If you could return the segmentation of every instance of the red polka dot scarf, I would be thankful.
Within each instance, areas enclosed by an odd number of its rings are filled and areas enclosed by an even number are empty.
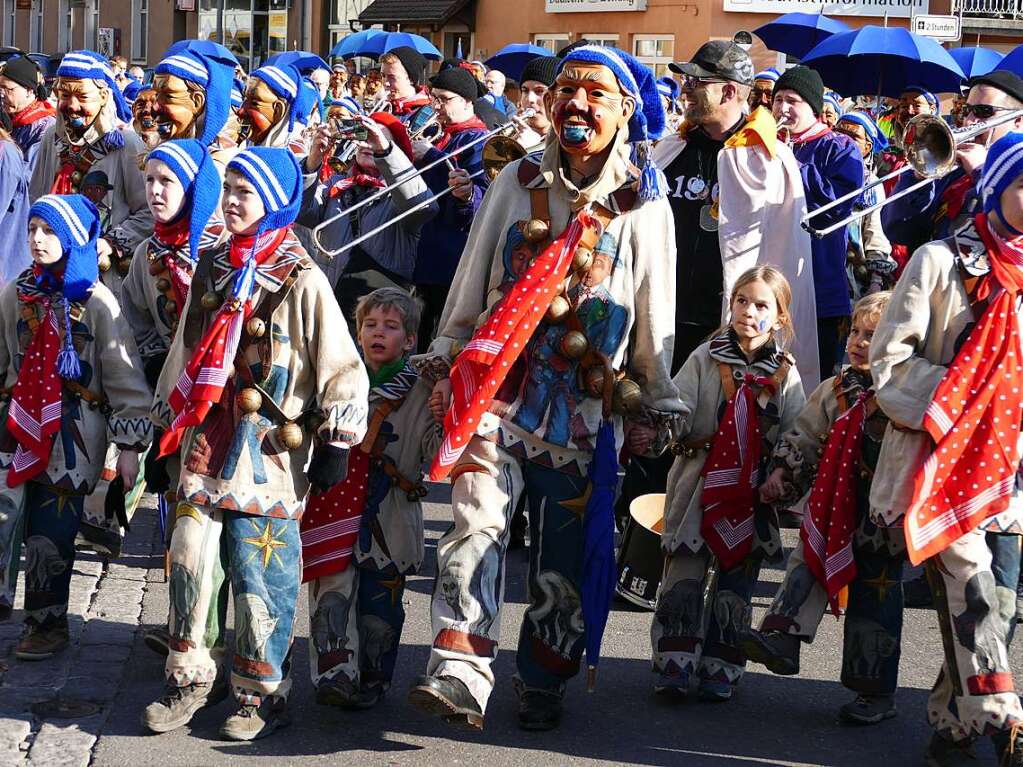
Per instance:
[[[351,449],[349,453],[349,464],[347,478],[324,493],[309,495],[300,525],[304,582],[342,572],[349,566],[360,527],[367,497],[370,462],[370,456],[361,449]]]
[[[439,481],[447,477],[478,428],[480,419],[489,409],[497,392],[515,361],[523,351],[567,275],[575,250],[587,228],[601,225],[584,209],[574,217],[562,234],[535,259],[504,301],[500,303],[458,356],[451,370],[452,406],[445,417],[444,440],[431,466],[430,480]]]
[[[1020,460],[1019,430],[1023,412],[1021,345],[1016,303],[1023,288],[1023,253],[992,234],[983,213],[975,218],[976,228],[986,246],[991,268],[977,297],[993,296],[984,312],[943,377],[924,416],[923,427],[935,441],[935,448],[914,477],[914,495],[905,519],[908,553],[914,565],[939,553],[988,518],[1006,509],[1013,491]]]

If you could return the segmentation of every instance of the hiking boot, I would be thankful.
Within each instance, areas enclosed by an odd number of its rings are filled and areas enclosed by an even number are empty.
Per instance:
[[[759,631],[751,629],[743,634],[739,642],[739,648],[745,655],[747,659],[764,665],[773,673],[780,675],[795,675],[799,673],[799,657],[801,640],[796,636],[776,630],[768,631]]]
[[[698,692],[698,699],[705,702],[724,702],[728,701],[732,698],[735,687],[730,682],[715,680],[703,679],[699,681]]]
[[[344,709],[358,709],[359,689],[345,674],[340,674],[335,678],[322,681],[316,689],[316,704],[332,706]]]
[[[542,690],[525,690],[520,694],[518,718],[520,729],[531,731],[546,731],[556,729],[560,723],[562,711],[562,701],[560,695]]]
[[[933,607],[933,597],[928,580],[925,576],[921,576],[903,583],[904,605],[907,608],[928,608]]]
[[[861,724],[865,725],[876,724],[886,719],[895,717],[897,713],[893,695],[858,695],[854,700],[840,707],[839,711],[840,717],[843,721],[854,724]]]
[[[164,657],[168,656],[169,650],[170,635],[165,627],[158,626],[147,630],[144,634],[144,642],[147,647],[155,653]]]
[[[484,715],[479,705],[464,683],[455,677],[447,676],[422,676],[417,679],[408,696],[408,702],[429,714],[442,717],[451,724],[479,729],[483,729]]]
[[[971,747],[971,741],[955,741],[949,740],[935,733],[933,734],[926,753],[926,767],[974,767],[977,763],[977,758]]]
[[[18,659],[28,661],[38,661],[48,659],[65,649],[69,644],[69,632],[67,622],[63,620],[48,627],[29,627],[27,632],[18,643],[15,649],[15,655]]]
[[[162,697],[145,708],[141,718],[142,725],[152,733],[162,733],[171,731],[187,724],[198,710],[222,700],[226,697],[226,684],[215,691],[215,684],[203,684],[197,683],[181,687],[169,684],[166,685]],[[220,697],[214,700],[215,695]]]
[[[285,727],[291,723],[290,716],[287,709],[287,703],[285,698],[266,696],[260,705],[250,704],[241,704],[235,713],[228,717],[220,729],[220,734],[227,739],[237,741],[250,741],[268,736],[279,728]]]
[[[1016,724],[1007,731],[1000,732],[992,737],[998,759],[999,767],[1023,767],[1023,724]]]
[[[659,696],[681,699],[686,697],[690,683],[690,676],[687,672],[682,672],[675,674],[669,674],[662,672],[658,674],[658,678],[654,685],[654,693]]]

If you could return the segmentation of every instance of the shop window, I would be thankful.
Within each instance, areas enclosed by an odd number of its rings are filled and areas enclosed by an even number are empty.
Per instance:
[[[132,19],[131,30],[132,34],[131,47],[131,57],[133,62],[145,63],[147,59],[148,43],[148,0],[132,0]]]
[[[591,44],[612,47],[619,47],[619,40],[620,36],[617,34],[595,33],[593,34],[584,34],[580,35],[580,39],[585,39]]]
[[[668,74],[668,65],[673,61],[674,51],[674,35],[634,35],[633,41],[634,47],[634,54],[639,61],[652,69],[657,77]]]
[[[569,44],[571,37],[567,34],[536,34],[534,37],[534,44],[540,47],[547,49],[553,56],[559,50]]]
[[[43,49],[42,35],[43,13],[43,0],[32,0],[30,22],[30,52],[41,52]]]

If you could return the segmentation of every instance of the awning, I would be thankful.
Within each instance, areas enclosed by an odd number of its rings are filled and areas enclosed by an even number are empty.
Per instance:
[[[467,5],[471,0],[373,0],[357,18],[365,24],[406,24],[411,22],[443,25]]]

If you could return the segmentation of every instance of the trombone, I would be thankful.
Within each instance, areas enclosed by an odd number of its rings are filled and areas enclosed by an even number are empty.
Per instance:
[[[806,214],[800,224],[815,237],[823,237],[846,226],[895,200],[908,195],[949,173],[956,166],[956,151],[958,146],[996,127],[1023,117],[1023,109],[1016,109],[978,124],[953,129],[938,115],[918,115],[909,121],[903,135],[907,164],[882,177]],[[921,177],[919,181],[883,200],[853,213],[840,221],[822,229],[817,229],[809,224],[812,219],[837,206],[859,197],[866,191],[897,177],[911,170]]]
[[[511,129],[517,129],[517,123],[510,121],[461,146],[420,168],[411,174],[377,190],[360,201],[340,211],[313,228],[312,234],[315,244],[326,257],[333,257],[350,249],[423,207],[445,195],[451,188],[446,189],[409,210],[336,250],[331,251],[324,247],[320,240],[321,232],[336,221],[388,194],[403,184],[445,162],[452,169],[452,158],[484,142],[484,169],[470,176],[471,180],[487,172],[493,180],[506,163],[525,156],[526,152],[514,139],[500,135]],[[487,145],[493,139],[504,139],[494,143],[490,152],[492,158],[501,157],[504,162],[500,166],[498,160],[492,159],[488,171],[487,158]],[[527,119],[535,114],[534,110],[528,109],[523,112],[522,119]]]

